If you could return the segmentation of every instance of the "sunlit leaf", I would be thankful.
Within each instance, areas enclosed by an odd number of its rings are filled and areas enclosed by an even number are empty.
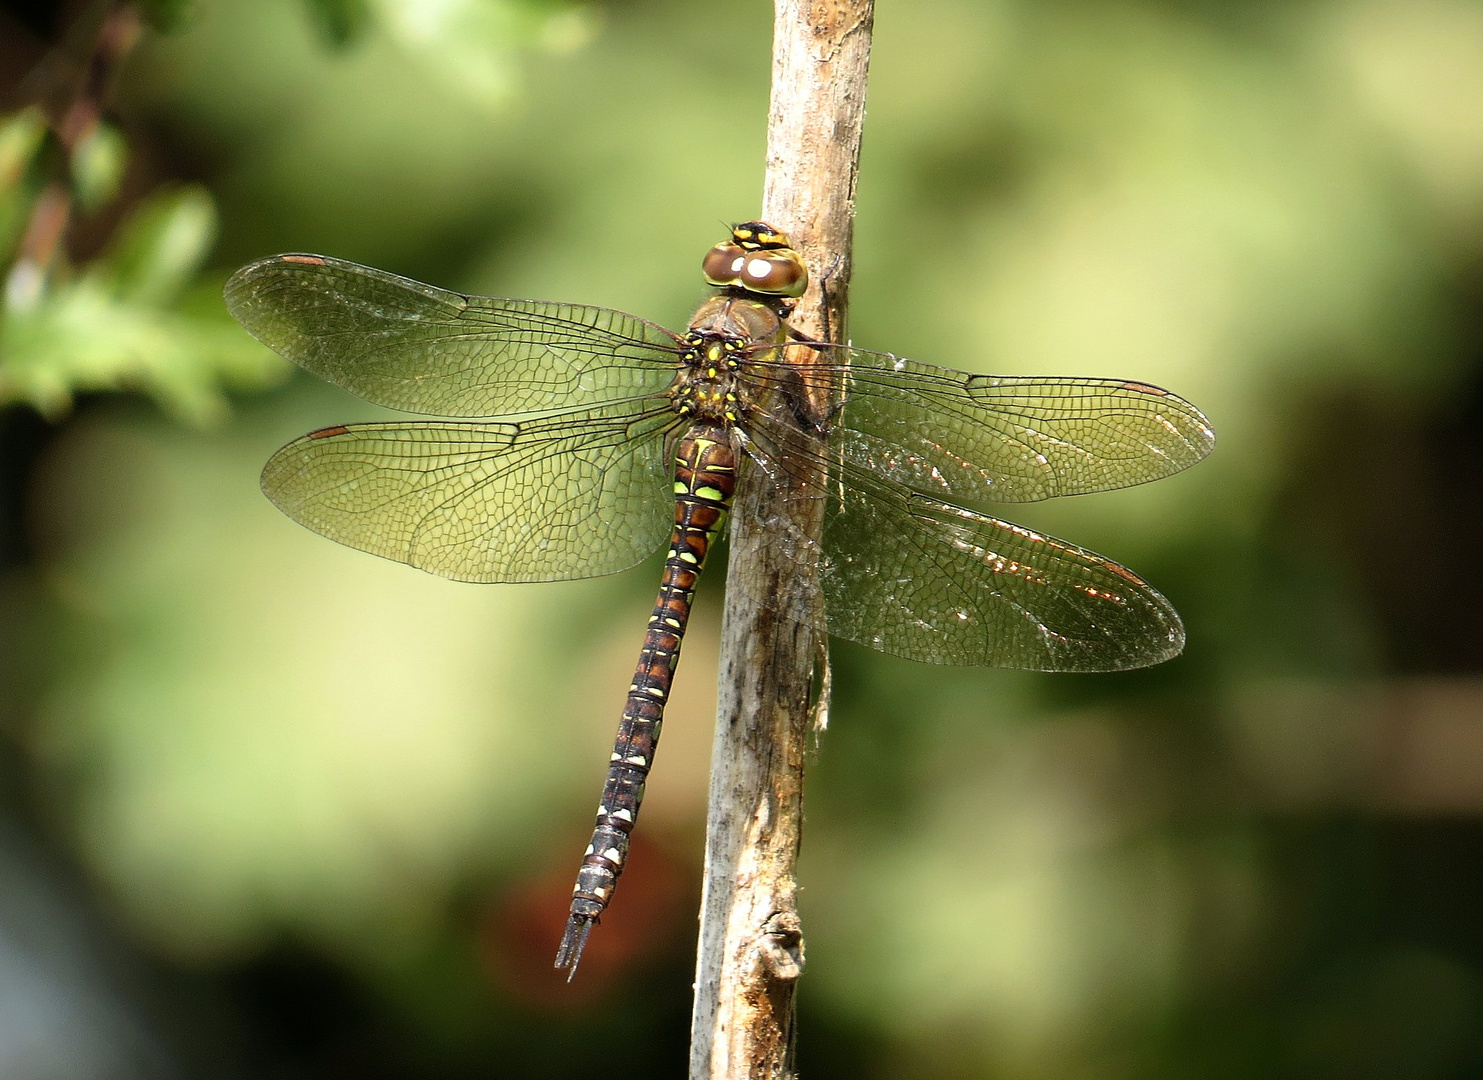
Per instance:
[[[8,258],[21,233],[33,199],[36,182],[34,164],[45,142],[46,124],[40,109],[32,107],[11,115],[0,122],[0,260]]]
[[[46,130],[45,118],[38,107],[29,107],[0,120],[0,196],[7,194],[19,184],[40,149]]]
[[[71,174],[78,201],[84,209],[91,210],[101,207],[117,195],[127,162],[127,145],[121,133],[111,125],[100,122],[78,145],[72,154]]]
[[[214,209],[204,188],[164,191],[144,203],[120,229],[114,248],[79,276],[58,281],[27,306],[11,306],[0,323],[0,402],[25,402],[51,417],[65,412],[78,392],[128,389],[149,394],[170,412],[189,422],[203,425],[225,412],[224,389],[261,386],[282,374],[283,363],[239,333],[221,306],[218,283],[191,285],[214,235]]]
[[[106,262],[118,297],[145,303],[164,303],[176,296],[196,273],[216,236],[216,215],[210,195],[200,186],[165,191],[149,201],[120,229]]]

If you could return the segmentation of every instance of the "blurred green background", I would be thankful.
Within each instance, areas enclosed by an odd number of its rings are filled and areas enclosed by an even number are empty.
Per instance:
[[[657,574],[657,563],[611,579],[544,586],[460,586],[335,546],[285,520],[257,491],[257,471],[275,447],[310,428],[370,415],[368,407],[286,368],[225,317],[218,290],[233,267],[274,251],[323,251],[468,291],[599,303],[679,326],[704,294],[698,260],[726,223],[758,213],[768,92],[770,4],[509,0],[156,0],[119,63],[102,124],[68,147],[27,106],[64,107],[92,44],[93,6],[0,3],[0,236],[8,282],[0,331],[0,1078],[22,1080],[182,1077],[647,1077],[683,1075],[719,620],[719,572],[700,603],[628,874],[571,988],[549,966]],[[1483,1078],[1483,3],[1452,0],[880,0],[860,182],[853,341],[974,372],[1120,376],[1167,385],[1208,412],[1221,444],[1200,468],[1144,489],[1061,501],[1015,515],[1128,563],[1172,598],[1190,629],[1185,656],[1148,672],[1077,677],[927,668],[837,643],[833,721],[810,768],[802,900],[810,966],[800,996],[800,1065],[816,1078]],[[46,274],[24,267],[28,220],[70,162],[72,223]]]

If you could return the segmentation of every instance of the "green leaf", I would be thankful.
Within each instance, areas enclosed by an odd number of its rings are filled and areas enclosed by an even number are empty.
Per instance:
[[[0,403],[24,401],[50,417],[65,413],[77,392],[127,389],[149,394],[167,410],[190,424],[205,425],[222,418],[228,408],[223,390],[260,388],[284,376],[288,365],[241,332],[220,303],[220,280],[195,281],[214,234],[215,212],[209,194],[199,187],[163,191],[150,198],[121,226],[112,249],[77,278],[59,280],[30,307],[8,309],[0,320]]]
[[[39,108],[31,107],[0,120],[0,265],[8,265],[13,255],[13,249],[29,215],[39,182],[35,165],[45,143],[47,128],[44,116]]]
[[[127,144],[121,133],[109,123],[99,123],[88,136],[81,141],[72,154],[71,169],[74,189],[81,207],[88,210],[98,209],[117,195],[127,161]]]
[[[86,276],[53,290],[35,310],[7,317],[0,327],[0,402],[27,402],[49,417],[65,414],[77,392],[107,390],[132,390],[147,393],[178,418],[197,426],[219,421],[228,409],[222,388],[250,389],[267,385],[287,373],[285,364],[248,338],[223,314],[203,312],[197,303],[182,310],[161,309],[124,301],[110,294],[99,277]],[[220,285],[215,282],[206,291],[215,297]]]
[[[40,150],[47,128],[45,119],[39,107],[31,106],[0,120],[0,195],[8,194],[18,187]]]
[[[102,265],[120,299],[160,305],[172,301],[195,275],[209,251],[216,234],[216,213],[210,194],[202,187],[187,187],[158,193],[141,206],[119,230]]]

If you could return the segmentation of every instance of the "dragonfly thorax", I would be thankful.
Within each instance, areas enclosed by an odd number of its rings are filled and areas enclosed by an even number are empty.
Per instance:
[[[738,421],[742,410],[741,387],[743,362],[775,359],[777,346],[786,339],[786,330],[778,312],[767,301],[721,294],[708,300],[698,310],[683,340],[685,345],[680,354],[681,364],[672,392],[677,413],[725,425]]]
[[[682,366],[673,389],[675,408],[680,415],[723,425],[733,423],[739,418],[738,380],[742,352],[749,343],[743,338],[692,331],[685,336],[686,347],[681,353]]]
[[[692,319],[686,335],[687,342],[713,338],[728,339],[738,342],[741,349],[756,345],[781,343],[788,335],[777,307],[783,302],[723,293],[711,298],[701,305]]]

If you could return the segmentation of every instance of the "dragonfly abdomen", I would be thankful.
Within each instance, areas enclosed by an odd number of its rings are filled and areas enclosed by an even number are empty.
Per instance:
[[[675,453],[675,519],[660,587],[618,730],[591,841],[578,874],[567,928],[554,965],[574,975],[588,934],[611,899],[628,854],[629,841],[643,797],[645,780],[650,770],[699,575],[712,541],[722,524],[735,489],[736,459],[728,429],[707,424],[693,426],[678,442]]]

